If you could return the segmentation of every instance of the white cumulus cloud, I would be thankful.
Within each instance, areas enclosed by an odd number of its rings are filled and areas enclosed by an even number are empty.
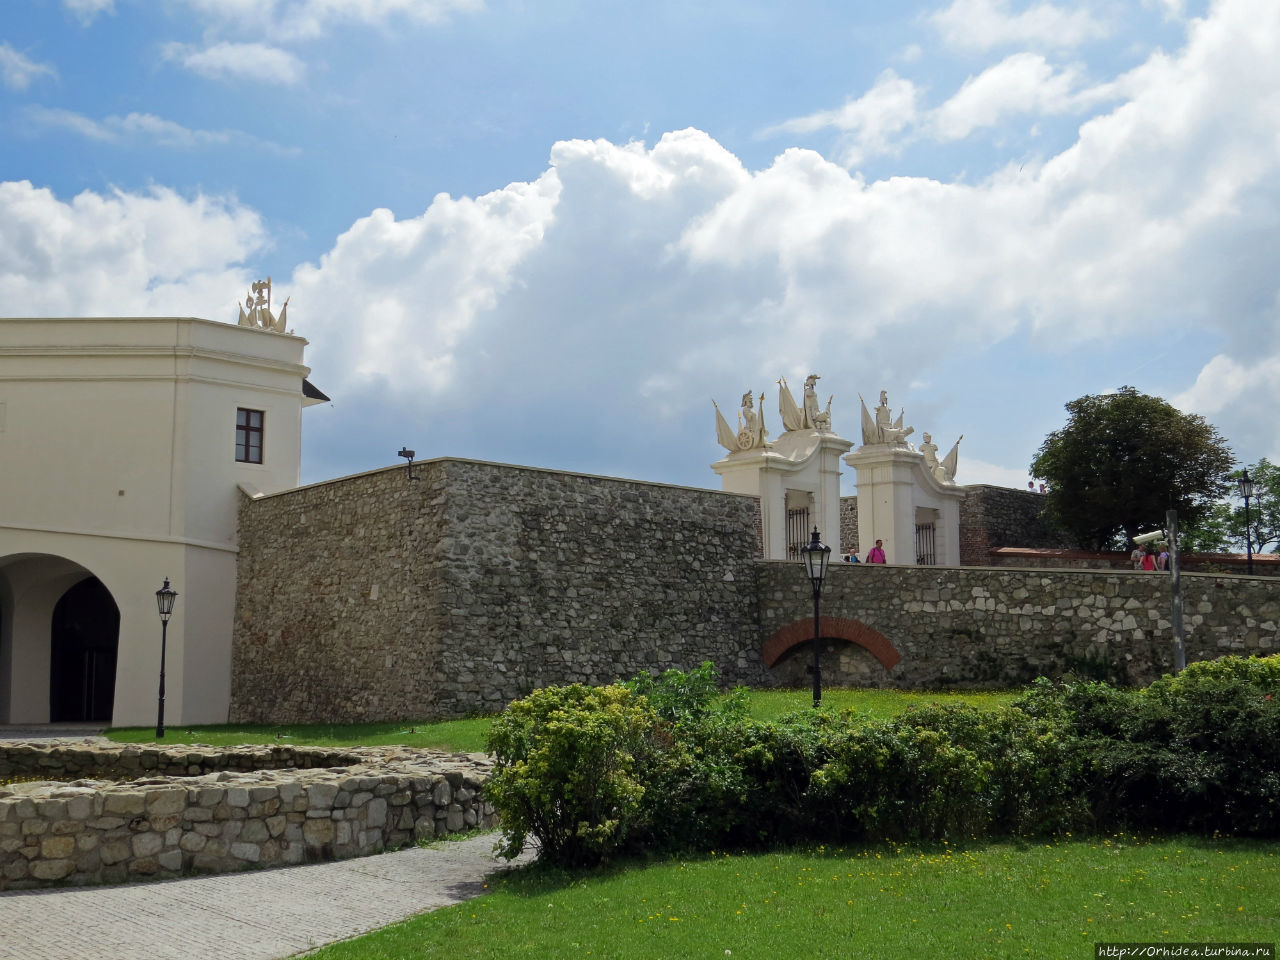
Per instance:
[[[931,113],[929,121],[933,134],[940,140],[958,140],[968,136],[976,129],[996,126],[1009,116],[1028,114],[1040,116],[1077,112],[1094,105],[1098,97],[1098,90],[1082,88],[1080,72],[1074,67],[1056,69],[1040,54],[1024,52],[1012,55],[978,75],[967,79],[961,89]]]
[[[337,27],[354,24],[381,27],[400,21],[429,25],[443,22],[456,13],[473,12],[484,8],[483,0],[182,0],[209,22],[262,33],[283,40],[309,39],[329,33]]]
[[[1033,3],[1016,12],[1012,10],[1009,0],[954,0],[949,6],[932,15],[930,20],[948,46],[955,48],[980,51],[1005,46],[1025,46],[1040,49],[1067,49],[1105,37],[1108,32],[1106,25],[1095,17],[1082,5],[1061,6],[1046,2]]]
[[[920,105],[921,91],[913,82],[887,70],[867,93],[835,109],[818,111],[761,130],[760,137],[775,137],[786,134],[809,134],[827,129],[839,132],[836,152],[844,166],[855,167],[871,157],[899,152],[905,145],[923,139],[946,142],[964,139],[978,130],[996,127],[1013,117],[1024,115],[1036,117],[1083,113],[1103,103],[1122,98],[1130,78],[1089,85],[1078,67],[1055,67],[1040,53],[1022,52],[1011,55],[966,80],[956,92],[936,108],[926,109]]]
[[[256,42],[246,43],[219,42],[202,48],[176,42],[163,45],[161,52],[164,59],[174,62],[195,73],[213,79],[232,79],[283,85],[296,85],[305,77],[305,65],[297,56],[280,48]]]
[[[93,22],[100,13],[114,13],[114,0],[63,0],[64,7],[79,19],[81,23],[87,26]]]
[[[847,166],[856,166],[867,157],[895,152],[902,140],[919,122],[919,91],[915,84],[890,69],[883,72],[868,92],[836,109],[817,111],[808,115],[791,119],[761,131],[761,137],[775,137],[781,134],[806,134],[825,129],[833,129],[842,132],[841,149],[843,161]]]
[[[65,109],[30,106],[24,114],[29,122],[39,128],[62,129],[92,140],[115,143],[139,143],[175,149],[193,149],[245,141],[248,135],[240,131],[226,130],[215,131],[189,128],[175,122],[151,114],[131,113],[124,116],[111,116],[98,120]],[[286,148],[268,141],[254,140],[255,148],[269,150],[285,155],[297,154],[296,148]]]
[[[65,201],[27,181],[0,182],[0,301],[10,315],[216,315],[221,308],[231,317],[235,299],[246,283],[245,259],[262,248],[265,233],[258,215],[230,200],[202,195],[186,198],[161,187],[140,194],[119,191],[103,194],[87,191]]]
[[[36,62],[6,43],[0,42],[0,79],[5,87],[14,90],[26,90],[34,80],[44,77],[54,77],[58,74],[52,66]]]
[[[765,169],[750,170],[712,137],[694,129],[664,134],[655,144],[576,140],[555,144],[545,172],[475,198],[437,196],[417,216],[398,217],[385,209],[357,220],[320,259],[275,282],[282,295],[293,295],[289,319],[310,346],[317,382],[335,398],[334,442],[373,443],[390,454],[401,442],[420,450],[565,467],[565,454],[548,452],[547,437],[570,437],[575,468],[640,477],[687,475],[695,465],[716,457],[710,429],[712,396],[723,404],[783,376],[821,372],[838,430],[856,434],[857,393],[872,396],[883,386],[942,380],[938,367],[949,357],[973,358],[965,390],[998,389],[1001,371],[983,363],[991,346],[1017,332],[1046,364],[1090,341],[1104,351],[1119,336],[1138,342],[1190,332],[1215,342],[1200,379],[1178,402],[1215,414],[1214,424],[1253,451],[1280,450],[1280,429],[1271,415],[1280,381],[1275,250],[1280,249],[1280,8],[1220,0],[1203,20],[1191,22],[1183,49],[1154,55],[1107,90],[1117,99],[1082,125],[1074,144],[1041,162],[1008,167],[979,182],[943,182],[921,176],[869,181],[810,150],[784,149]],[[253,215],[228,202],[83,195],[68,205],[21,184],[0,211],[0,275],[21,292],[76,301],[104,301],[108,284],[92,285],[93,276],[112,276],[117,299],[151,301],[157,251],[131,262],[145,201],[181,224],[194,251],[209,234],[208,270],[201,277],[231,278],[257,242]],[[1013,443],[1003,418],[986,431],[993,446],[981,449],[981,425],[947,425],[938,406],[916,428],[965,434],[970,482]],[[1018,60],[1056,110],[1091,88],[1061,78],[1043,60]],[[957,129],[1027,105],[975,95],[952,115]],[[31,225],[10,241],[14,212],[26,205],[48,216],[24,215],[23,223],[48,223],[49,238],[81,250],[74,256],[40,247],[41,229]],[[87,215],[101,206],[113,228],[100,231]],[[212,290],[215,308],[244,283]],[[1028,460],[1040,437],[1020,441]],[[185,304],[197,281],[181,280]],[[997,415],[1015,421],[1020,403]]]

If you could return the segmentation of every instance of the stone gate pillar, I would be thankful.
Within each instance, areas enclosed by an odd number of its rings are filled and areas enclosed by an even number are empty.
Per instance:
[[[959,440],[942,462],[928,432],[923,435],[919,450],[906,439],[915,429],[904,425],[901,412],[895,420],[890,411],[884,390],[874,415],[862,404],[863,445],[843,459],[857,471],[858,534],[863,559],[877,540],[882,540],[888,563],[911,565],[919,563],[952,566],[960,565],[959,536],[959,505],[964,493],[954,482]]]
[[[757,414],[752,393],[744,394],[736,433],[717,408],[717,437],[729,454],[710,466],[721,476],[724,491],[756,496],[761,501],[763,554],[766,559],[799,559],[794,550],[808,541],[810,531],[816,526],[824,542],[837,556],[840,551],[840,458],[853,444],[832,432],[830,421],[830,398],[825,411],[818,408],[814,386],[818,375],[811,375],[806,382],[803,407],[796,404],[784,379],[780,381],[779,407],[784,431],[776,441],[769,441],[762,410]]]

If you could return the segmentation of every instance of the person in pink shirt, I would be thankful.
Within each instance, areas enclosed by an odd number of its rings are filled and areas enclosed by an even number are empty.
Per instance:
[[[886,564],[887,560],[883,547],[883,540],[877,539],[873,548],[867,554],[866,562],[873,564]]]
[[[1142,569],[1145,571],[1156,571],[1156,559],[1149,548],[1144,548],[1142,560]]]

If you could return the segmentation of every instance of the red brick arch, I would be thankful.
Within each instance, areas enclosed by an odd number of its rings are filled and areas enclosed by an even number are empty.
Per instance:
[[[884,635],[859,621],[849,618],[824,616],[820,618],[819,630],[820,638],[830,640],[844,640],[862,647],[870,652],[888,671],[900,662],[902,656]],[[771,668],[791,650],[812,640],[813,634],[813,618],[806,618],[787,625],[774,632],[763,644],[762,653],[765,666]]]

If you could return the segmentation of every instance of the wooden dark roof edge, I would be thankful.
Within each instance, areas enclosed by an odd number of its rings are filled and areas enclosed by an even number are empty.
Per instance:
[[[309,380],[304,378],[303,383],[303,395],[305,399],[312,400],[319,402],[328,402],[332,399],[312,384]]]

